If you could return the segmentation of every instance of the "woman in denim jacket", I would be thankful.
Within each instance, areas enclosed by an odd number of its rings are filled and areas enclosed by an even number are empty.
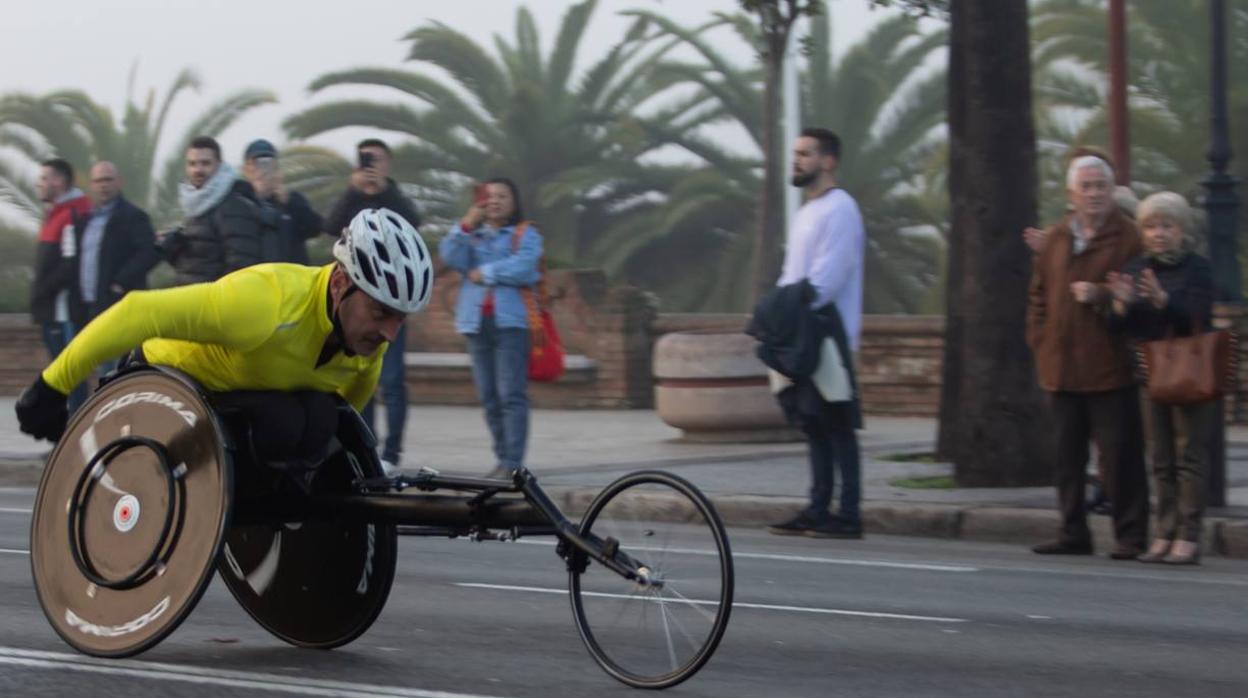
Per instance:
[[[539,261],[543,252],[543,240],[535,226],[524,224],[519,193],[514,183],[504,177],[487,181],[485,202],[475,202],[454,229],[441,241],[439,250],[444,263],[464,276],[456,304],[456,329],[466,337],[472,361],[474,380],[493,442],[496,466],[490,477],[508,478],[523,464],[529,426],[527,376],[530,347],[528,315],[520,289],[535,285],[540,278]],[[519,241],[513,239],[518,225],[525,225]]]

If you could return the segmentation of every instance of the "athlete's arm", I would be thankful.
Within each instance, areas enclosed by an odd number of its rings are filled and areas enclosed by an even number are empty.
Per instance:
[[[45,370],[41,376],[49,386],[65,394],[87,377],[102,362],[118,357],[152,338],[176,339],[224,346],[243,351],[251,350],[263,343],[276,328],[281,300],[281,289],[271,275],[248,268],[226,276],[214,282],[150,291],[133,291],[91,322]]]

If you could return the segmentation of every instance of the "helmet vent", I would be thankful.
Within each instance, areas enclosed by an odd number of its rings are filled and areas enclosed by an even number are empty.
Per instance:
[[[356,268],[364,277],[367,282],[372,286],[377,286],[377,280],[371,262],[359,248],[354,248],[354,252],[357,260]]]
[[[383,261],[387,263],[391,262],[391,260],[389,252],[385,246],[381,241],[374,239],[373,243],[377,256]]]

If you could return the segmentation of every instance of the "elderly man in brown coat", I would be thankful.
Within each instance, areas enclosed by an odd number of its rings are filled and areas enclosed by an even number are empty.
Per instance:
[[[1032,548],[1038,554],[1092,554],[1093,547],[1084,504],[1089,437],[1095,440],[1106,466],[1106,486],[1113,508],[1116,546],[1109,555],[1115,559],[1135,559],[1147,542],[1148,502],[1140,408],[1126,338],[1110,331],[1107,310],[1112,302],[1105,276],[1141,253],[1141,240],[1135,224],[1113,205],[1113,169],[1102,159],[1091,155],[1075,159],[1068,169],[1067,192],[1074,211],[1046,232],[1046,244],[1036,257],[1029,292],[1027,339],[1035,357],[1040,387],[1049,392],[1057,429],[1056,476],[1062,523],[1057,540]]]

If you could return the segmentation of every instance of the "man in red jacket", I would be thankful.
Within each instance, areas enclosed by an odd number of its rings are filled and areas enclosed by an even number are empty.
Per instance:
[[[50,359],[55,359],[73,337],[75,329],[70,316],[70,294],[76,282],[78,270],[76,229],[84,225],[91,207],[89,198],[74,185],[73,167],[64,159],[54,158],[42,163],[37,189],[40,198],[48,207],[38,238],[30,302],[32,321],[41,325],[44,343]],[[69,396],[68,407],[71,413],[87,398],[85,386],[80,385]]]

